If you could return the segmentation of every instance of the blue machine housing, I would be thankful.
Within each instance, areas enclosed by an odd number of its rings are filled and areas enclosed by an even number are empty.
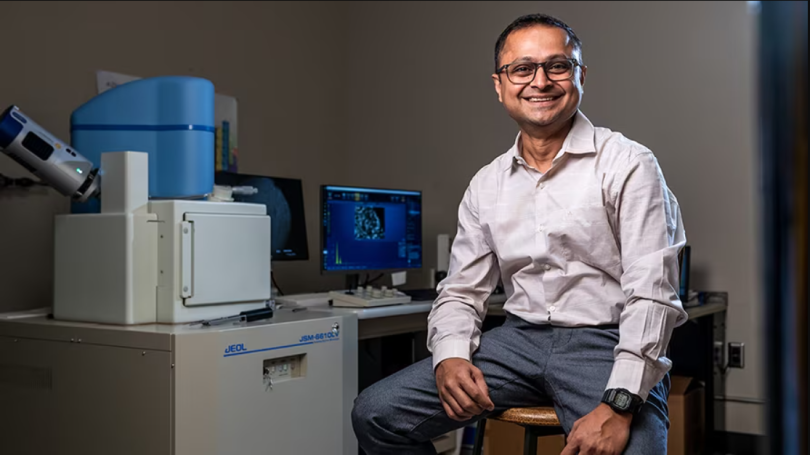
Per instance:
[[[138,80],[124,84],[98,95],[74,111],[71,117],[71,145],[92,161],[100,165],[102,152],[137,151],[149,153],[149,198],[195,198],[211,193],[214,185],[214,145],[215,141],[214,112],[214,86],[209,80],[193,77],[168,76]],[[73,212],[96,212],[98,207],[73,203]]]

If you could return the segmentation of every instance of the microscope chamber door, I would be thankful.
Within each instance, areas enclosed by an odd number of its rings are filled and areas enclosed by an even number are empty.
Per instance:
[[[271,299],[270,272],[271,249],[270,230],[270,218],[266,215],[185,213],[183,225],[183,238],[181,246],[181,268],[182,294],[186,306],[232,303],[262,302]]]

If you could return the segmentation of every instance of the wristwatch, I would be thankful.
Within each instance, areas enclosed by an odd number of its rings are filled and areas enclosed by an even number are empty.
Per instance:
[[[632,393],[625,389],[607,389],[603,395],[602,402],[607,404],[615,411],[621,413],[627,413],[636,414],[641,408],[644,402],[639,396]]]

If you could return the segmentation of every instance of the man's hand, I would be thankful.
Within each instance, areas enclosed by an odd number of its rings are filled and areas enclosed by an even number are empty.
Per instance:
[[[632,414],[619,414],[606,404],[602,403],[596,409],[575,422],[569,435],[567,444],[561,455],[620,455],[628,444]]]
[[[441,362],[436,369],[435,374],[439,397],[447,414],[452,420],[465,421],[481,413],[485,410],[491,411],[495,408],[489,396],[487,387],[482,372],[468,361],[460,358],[450,358]]]

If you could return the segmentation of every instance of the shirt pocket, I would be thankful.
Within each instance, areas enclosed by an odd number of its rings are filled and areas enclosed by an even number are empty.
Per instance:
[[[612,228],[605,207],[601,205],[584,205],[558,210],[549,218],[548,235],[548,248],[550,253],[567,261],[577,261],[603,270],[612,272],[621,262],[620,251]]]

